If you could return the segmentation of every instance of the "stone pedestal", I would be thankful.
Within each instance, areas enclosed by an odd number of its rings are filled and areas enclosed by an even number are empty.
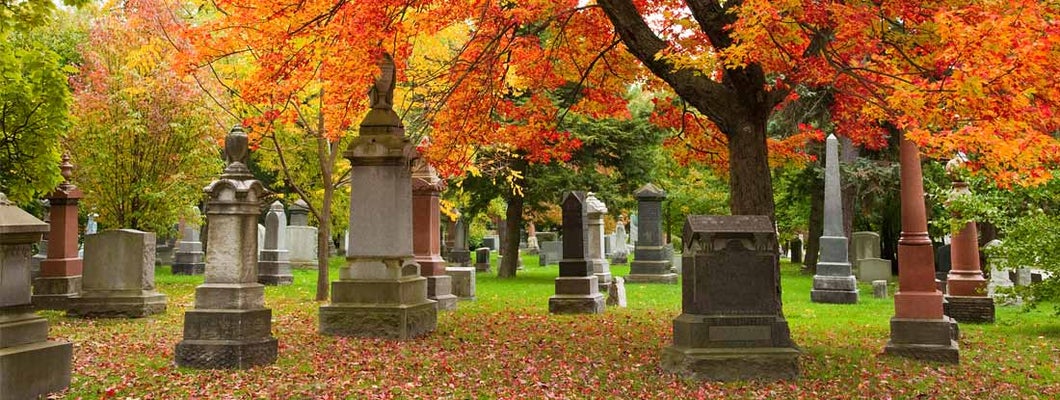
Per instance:
[[[265,285],[288,285],[293,283],[293,277],[288,259],[288,252],[286,246],[286,217],[282,203],[276,201],[270,206],[270,210],[266,217],[264,246],[259,253],[258,270],[258,282]]]
[[[562,241],[555,240],[553,241],[541,241],[539,253],[540,259],[539,266],[543,266],[557,264],[562,258]]]
[[[587,259],[588,227],[584,192],[569,192],[565,197],[562,204],[563,214],[563,259],[559,263],[559,276],[555,281],[555,294],[549,298],[549,312],[563,314],[601,313],[605,311],[605,298],[599,291],[599,283],[590,263]]]
[[[8,200],[4,194],[0,192],[0,399],[33,399],[67,388],[71,380],[72,360],[72,343],[48,340],[48,321],[33,312],[30,290],[30,269],[31,245],[40,239],[42,233],[49,229],[48,225],[20,209]]]
[[[858,290],[849,259],[847,240],[844,233],[838,150],[838,141],[834,135],[829,135],[826,141],[826,159],[824,209],[824,233],[820,238],[820,256],[817,264],[811,292],[811,301],[817,303],[852,304],[858,302]]]
[[[775,230],[767,216],[689,216],[686,223],[682,292],[682,314],[673,321],[674,344],[662,351],[662,368],[687,378],[724,381],[757,379],[762,380],[793,379],[799,376],[798,351],[791,340],[788,325],[782,315],[778,284],[779,278]]]
[[[81,293],[82,279],[82,260],[78,255],[78,203],[83,194],[71,181],[73,167],[68,156],[64,155],[61,169],[64,180],[49,197],[50,207],[49,213],[50,219],[49,241],[47,258],[40,262],[40,276],[33,281],[33,289],[32,304],[39,309],[48,309],[65,310],[69,305],[69,299]]]
[[[612,281],[612,276],[610,270],[610,265],[607,259],[606,238],[607,237],[604,233],[604,223],[603,219],[608,210],[605,204],[594,196],[593,192],[589,192],[585,200],[588,233],[586,246],[587,252],[587,258],[591,265],[594,274],[598,279],[599,291],[603,293],[607,293]]]
[[[900,272],[898,289],[894,297],[895,315],[891,320],[891,336],[884,350],[885,354],[918,359],[952,363],[959,363],[958,345],[955,336],[955,323],[943,314],[943,295],[935,286],[934,256],[931,242],[928,237],[921,169],[918,150],[914,144],[903,136],[900,149],[902,228],[899,240],[898,253]]]
[[[197,207],[192,207],[193,215],[184,223],[182,236],[177,245],[177,252],[175,253],[174,262],[171,267],[172,274],[177,275],[202,275],[205,271],[205,267],[203,245],[200,240],[200,220],[201,216]]]
[[[437,309],[434,301],[427,298],[427,279],[420,276],[420,266],[414,261],[413,238],[411,163],[418,155],[404,132],[400,119],[392,109],[395,69],[391,56],[385,54],[379,66],[382,72],[371,91],[371,109],[361,124],[359,136],[353,139],[345,153],[351,164],[350,235],[346,266],[340,269],[339,280],[332,283],[331,303],[320,307],[319,331],[323,334],[372,338],[409,339],[426,335],[435,330],[437,322]]]
[[[452,293],[461,300],[474,300],[476,296],[476,272],[474,267],[449,267],[445,270],[452,279]]]
[[[649,182],[634,192],[634,196],[638,201],[638,213],[634,219],[636,228],[633,233],[637,238],[634,248],[634,260],[631,264],[630,273],[624,280],[628,283],[659,283],[674,284],[678,282],[676,274],[672,272],[672,265],[666,246],[663,242],[662,227],[662,210],[661,203],[666,197],[666,192]]]
[[[155,290],[154,279],[156,237],[154,233],[125,229],[120,230],[109,230],[85,236],[85,268],[83,276],[83,289],[81,294],[73,298],[67,311],[67,316],[84,317],[116,317],[137,318],[166,312],[166,296]]]
[[[411,179],[412,185],[413,252],[415,256],[415,260],[420,266],[420,274],[427,279],[427,298],[435,301],[437,309],[443,311],[457,309],[457,298],[452,292],[452,278],[446,274],[446,261],[440,256],[441,244],[441,232],[439,196],[446,183],[440,179],[432,166],[418,160],[414,165]]]
[[[279,344],[271,334],[271,310],[264,306],[264,286],[257,282],[257,218],[259,214],[258,204],[266,191],[259,181],[255,180],[246,166],[248,155],[247,138],[241,127],[235,126],[226,138],[225,149],[227,166],[220,179],[206,187],[209,246],[207,248],[204,283],[196,288],[194,309],[185,312],[183,340],[176,345],[175,360],[177,366],[206,369],[240,369],[275,363]]]

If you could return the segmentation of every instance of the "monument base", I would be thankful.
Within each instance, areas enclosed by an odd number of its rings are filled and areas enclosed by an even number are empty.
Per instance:
[[[188,263],[190,264],[174,263],[171,267],[171,273],[174,275],[200,275],[204,274],[205,270],[205,263],[199,262],[201,263]]]
[[[605,297],[600,293],[596,293],[592,295],[554,295],[549,298],[549,313],[556,314],[599,314],[605,312]]]
[[[937,319],[906,319],[894,317],[891,321],[891,337],[884,350],[885,354],[902,357],[945,363],[959,364],[959,354],[956,325],[949,318]]]
[[[290,263],[286,259],[286,252],[274,250],[262,250],[259,255],[258,272],[258,282],[264,285],[288,285],[293,283],[293,277]]]
[[[628,264],[628,253],[618,254],[620,253],[616,253],[611,255],[610,259],[610,263],[616,265],[624,265]]]
[[[437,324],[437,307],[434,301],[427,299],[427,279],[416,275],[409,275],[396,279],[351,279],[332,282],[332,303],[320,307],[319,316],[319,330],[322,334],[342,336],[406,340],[426,335],[434,331]]]
[[[452,280],[450,276],[446,275],[436,275],[432,276],[426,276],[427,282],[427,298],[436,302],[436,306],[439,311],[444,311],[455,310],[457,307],[457,302],[458,298],[452,292]]]
[[[593,275],[597,277],[598,285],[598,291],[602,293],[608,293],[613,280],[610,271],[605,271],[607,272],[595,273]]]
[[[72,317],[93,318],[101,317],[106,318],[139,318],[164,313],[166,309],[166,295],[153,291],[146,291],[138,294],[113,294],[94,292],[87,292],[78,297],[71,298],[69,307],[66,315]]]
[[[475,262],[474,267],[477,272],[490,272],[490,264],[488,263],[476,263]]]
[[[763,380],[767,381],[796,379],[799,375],[798,350],[790,348],[689,348],[676,345],[662,349],[662,369],[688,379],[720,381]]]
[[[274,363],[277,357],[278,345],[277,339],[271,336],[271,309],[239,310],[197,309],[186,311],[184,322],[184,339],[176,345],[175,358],[177,366],[201,369],[243,369]]]
[[[624,278],[626,283],[651,283],[674,284],[678,284],[678,275],[674,273],[666,273],[662,274],[632,274],[628,275]]]
[[[71,298],[79,295],[82,287],[82,275],[58,277],[40,277],[34,280],[33,285],[33,294],[31,298],[32,304],[38,309],[65,310],[70,306]]]
[[[452,279],[452,294],[456,296],[461,300],[474,300],[476,288],[476,275],[474,267],[447,267],[446,272]]]
[[[264,285],[274,286],[278,286],[289,285],[293,284],[293,275],[264,275],[258,274],[258,282]]]
[[[944,306],[944,314],[961,323],[995,323],[995,306],[993,298],[989,297],[973,296],[946,296]]]
[[[853,304],[857,303],[859,295],[855,278],[853,275],[847,276],[829,276],[815,275],[813,279],[813,288],[811,291],[811,301],[815,303],[848,304]]]
[[[35,399],[45,394],[62,390],[70,385],[72,366],[72,342],[47,341],[48,329],[47,320],[32,312],[30,306],[8,308],[0,313],[0,371],[0,397],[7,399]]]

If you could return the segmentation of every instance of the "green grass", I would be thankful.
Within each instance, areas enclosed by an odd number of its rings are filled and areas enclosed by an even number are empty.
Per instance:
[[[477,275],[477,300],[460,302],[457,311],[439,313],[437,331],[425,338],[403,342],[321,336],[316,333],[318,302],[313,301],[316,270],[295,270],[295,285],[266,288],[266,303],[273,311],[273,332],[280,342],[280,357],[274,365],[243,371],[200,371],[173,367],[173,348],[182,337],[183,311],[192,307],[194,287],[202,281],[202,276],[172,276],[166,266],[155,271],[158,288],[170,297],[166,314],[135,320],[108,319],[94,320],[70,319],[55,311],[41,312],[52,321],[51,337],[75,341],[75,370],[70,390],[59,395],[68,398],[339,398],[908,398],[1057,398],[1060,394],[1060,319],[1047,312],[1051,306],[1028,312],[999,306],[996,325],[961,324],[961,365],[952,366],[881,356],[894,306],[891,299],[873,299],[869,286],[863,286],[859,305],[814,304],[808,300],[813,278],[786,263],[782,271],[784,308],[794,339],[802,351],[800,379],[790,382],[707,383],[680,379],[659,369],[659,350],[671,343],[671,320],[680,313],[680,285],[627,284],[629,308],[609,308],[604,315],[557,316],[546,313],[557,266],[539,267],[536,256],[524,256],[524,267],[515,279],[498,279],[494,272]],[[612,266],[613,276],[627,275],[629,266]],[[333,258],[330,272],[333,280],[343,260]]]

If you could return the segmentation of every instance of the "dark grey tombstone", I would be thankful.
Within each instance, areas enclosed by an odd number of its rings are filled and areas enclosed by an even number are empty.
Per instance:
[[[549,313],[601,313],[605,311],[605,300],[598,288],[598,278],[594,273],[591,264],[587,258],[588,229],[585,202],[586,192],[570,192],[565,195],[562,205],[563,225],[563,258],[559,263],[559,276],[555,280],[556,295],[549,297]]]
[[[935,255],[935,265],[936,279],[945,282],[951,269],[952,265],[950,246],[949,244],[945,244],[937,248]]]
[[[790,253],[790,259],[792,263],[799,264],[803,263],[802,248],[802,241],[797,238],[789,241]]]
[[[788,325],[781,313],[776,237],[773,225],[766,216],[688,216],[684,230],[685,245],[683,254],[682,313],[673,322],[673,345],[664,349],[662,356],[662,368],[688,378],[724,381],[758,379],[762,380],[795,379],[799,374],[797,358],[799,353],[791,339]]]
[[[625,280],[629,283],[658,283],[677,284],[677,276],[672,270],[672,263],[663,240],[662,227],[662,202],[666,197],[666,192],[653,184],[649,183],[633,192],[638,201],[637,226],[637,238],[634,248],[634,260],[631,264],[630,273]]]
[[[475,250],[476,261],[474,266],[477,272],[490,272],[490,249],[486,247],[482,247]]]

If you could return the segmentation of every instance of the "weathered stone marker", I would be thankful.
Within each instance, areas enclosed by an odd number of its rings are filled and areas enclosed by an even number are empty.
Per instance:
[[[987,292],[988,283],[982,272],[979,256],[977,225],[974,221],[970,221],[951,238],[951,269],[948,275],[946,300],[944,304],[944,314],[960,322],[981,323],[993,323],[995,319],[995,307],[993,299]],[[950,161],[945,168],[952,178],[952,196],[965,196],[970,195],[969,184],[958,179],[957,170],[962,166],[961,156]]]
[[[620,277],[614,277],[613,283],[608,289],[608,295],[606,301],[606,306],[614,306],[622,308],[627,307],[627,298],[624,283],[624,279]]]
[[[811,292],[811,301],[817,303],[852,304],[858,302],[858,291],[856,279],[852,273],[848,252],[848,243],[844,233],[838,150],[838,141],[834,135],[830,135],[826,140],[826,159],[824,209],[824,231],[820,239],[820,256],[813,279],[813,288]]]
[[[31,302],[30,269],[31,245],[39,240],[42,234],[50,229],[48,225],[15,206],[4,194],[0,192],[0,399],[35,399],[48,393],[62,390],[70,385],[72,365],[72,343],[48,340],[48,321],[34,312]]]
[[[562,201],[563,235],[563,258],[559,263],[559,275],[555,281],[556,295],[549,297],[549,313],[601,313],[605,311],[605,298],[599,291],[598,277],[593,273],[592,267],[587,257],[586,247],[588,231],[586,213],[585,192],[568,192]]]
[[[371,108],[360,126],[360,135],[352,140],[344,155],[351,162],[350,235],[346,265],[339,270],[339,280],[332,282],[331,303],[320,307],[319,331],[324,334],[346,336],[397,339],[410,339],[426,335],[435,330],[437,318],[435,302],[427,298],[427,279],[420,276],[420,267],[415,261],[413,250],[413,236],[411,162],[418,157],[414,146],[406,136],[400,119],[392,107],[395,78],[395,66],[389,55],[385,55],[379,66],[382,72],[371,91]]]
[[[874,280],[872,282],[874,297],[877,298],[888,298],[888,280]]]
[[[249,157],[248,139],[241,126],[237,125],[228,134],[225,141],[226,168],[220,178],[209,184],[204,190],[207,195],[206,209],[209,241],[207,249],[204,283],[196,287],[194,309],[184,312],[184,339],[176,345],[175,357],[177,366],[206,369],[244,368],[275,363],[279,343],[271,334],[271,310],[264,306],[264,286],[257,281],[258,254],[257,241],[257,223],[260,199],[267,193],[260,181],[254,179],[246,163]]]
[[[672,263],[663,240],[662,229],[662,202],[666,197],[666,192],[653,184],[649,183],[634,191],[634,196],[638,201],[638,213],[634,219],[636,228],[632,229],[638,236],[634,249],[634,260],[631,264],[630,273],[625,279],[628,283],[658,283],[677,284],[677,275],[671,271]]]
[[[317,257],[317,240],[318,228],[308,225],[309,211],[309,206],[303,199],[299,199],[289,206],[290,222],[285,229],[285,244],[288,251],[288,261],[290,265],[301,267],[317,267],[318,262]]]
[[[903,136],[900,146],[901,202],[902,231],[899,238],[898,253],[900,272],[898,289],[894,297],[895,315],[890,321],[891,335],[884,352],[890,355],[951,363],[959,363],[959,352],[956,337],[956,323],[943,313],[943,295],[936,287],[932,244],[928,236],[921,167],[917,146]]]
[[[164,313],[166,308],[166,296],[155,290],[154,278],[156,238],[154,233],[128,229],[110,230],[86,236],[82,294],[71,299],[71,304],[67,311],[67,315],[82,317],[128,317],[135,318]]]
[[[685,241],[682,280],[682,314],[675,319],[673,325],[674,338],[673,345],[664,349],[662,355],[662,368],[688,378],[723,381],[757,379],[763,380],[794,379],[799,375],[798,351],[791,340],[788,325],[781,312],[778,263],[776,250],[777,240],[773,223],[765,216],[688,216],[683,235]]]
[[[271,204],[269,212],[266,216],[264,246],[260,251],[258,265],[258,282],[267,285],[288,285],[293,283],[293,276],[289,259],[289,253],[286,247],[286,226],[287,218],[285,214],[283,203],[276,201]]]
[[[598,277],[599,291],[603,293],[607,293],[612,280],[612,276],[610,270],[610,265],[605,255],[604,215],[608,212],[606,205],[601,201],[591,192],[586,195],[585,202],[587,221],[587,228],[588,230],[586,248],[587,257],[592,267],[592,272]]]
[[[876,280],[885,280],[889,282],[893,280],[891,272],[891,261],[880,258],[881,254],[880,243],[880,235],[874,232],[854,232],[852,235],[853,239],[854,259],[853,263],[855,267],[857,280],[861,282],[872,282]]]
[[[78,204],[83,195],[80,189],[69,181],[73,174],[73,166],[68,155],[64,155],[60,167],[64,180],[49,197],[50,209],[50,228],[47,258],[40,262],[40,276],[33,281],[32,303],[39,309],[50,309],[65,310],[69,305],[69,299],[81,293],[83,261],[78,255]]]
[[[175,254],[175,260],[171,267],[172,274],[177,275],[199,275],[204,273],[205,267],[203,245],[200,239],[200,220],[201,216],[198,207],[191,207],[193,214],[184,223],[182,235],[181,239],[178,243],[178,248]]]
[[[624,265],[628,263],[629,248],[628,245],[628,236],[626,232],[624,222],[620,219],[617,224],[615,234],[615,246],[611,255],[611,264]]]
[[[475,249],[475,258],[476,256],[475,268],[477,272],[489,272],[491,267],[490,264],[490,249],[487,247],[483,247]]]
[[[476,269],[471,265],[470,258],[466,237],[466,225],[462,216],[458,216],[452,224],[449,231],[452,242],[452,247],[449,252],[449,260],[450,264],[446,268],[446,274],[452,277],[453,286],[452,293],[462,300],[474,300],[476,296]]]
[[[441,233],[439,196],[446,186],[444,181],[439,178],[434,168],[420,159],[413,163],[412,186],[413,250],[416,262],[420,267],[420,275],[427,279],[427,298],[435,301],[438,310],[454,310],[457,306],[457,297],[453,294],[452,279],[446,272],[446,261],[440,256],[441,244]]]

